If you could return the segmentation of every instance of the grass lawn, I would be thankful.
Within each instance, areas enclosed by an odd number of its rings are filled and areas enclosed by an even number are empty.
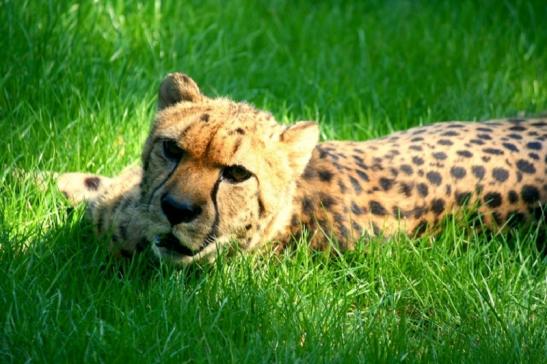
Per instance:
[[[33,171],[89,171],[113,175],[138,157],[154,112],[157,84],[168,71],[181,70],[191,75],[208,95],[226,95],[271,110],[282,123],[307,118],[320,121],[323,139],[367,139],[412,126],[440,120],[468,120],[541,113],[547,111],[547,8],[544,1],[249,1],[122,1],[2,0],[0,10],[0,362],[223,362],[313,362],[545,362],[547,355],[547,260],[533,248],[540,226],[529,226],[505,235],[471,232],[449,219],[441,235],[412,239],[403,236],[363,242],[356,251],[337,256],[306,250],[306,241],[284,255],[237,255],[208,266],[179,270],[151,261],[146,254],[131,261],[111,261],[104,241],[94,238],[80,208],[72,211],[51,183],[45,192],[39,188]]]

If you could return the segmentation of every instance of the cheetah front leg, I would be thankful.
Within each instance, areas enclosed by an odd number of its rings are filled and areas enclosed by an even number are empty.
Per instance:
[[[147,243],[144,232],[147,225],[144,212],[139,203],[140,190],[139,186],[142,176],[142,170],[139,165],[125,168],[117,177],[109,177],[87,173],[69,173],[61,174],[57,179],[58,188],[68,199],[74,207],[82,203],[86,205],[86,216],[94,225],[97,235],[111,237],[110,250],[114,256],[131,256],[136,252],[142,250]]]

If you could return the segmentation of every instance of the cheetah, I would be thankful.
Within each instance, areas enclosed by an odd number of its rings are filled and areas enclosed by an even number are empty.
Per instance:
[[[285,247],[305,230],[309,233],[309,245],[315,249],[324,249],[335,240],[340,250],[352,249],[362,236],[389,236],[398,232],[417,234],[434,227],[446,216],[475,205],[486,226],[498,227],[535,218],[545,222],[543,207],[547,200],[547,121],[539,119],[496,120],[481,122],[443,122],[394,133],[383,138],[363,142],[343,141],[319,142],[319,129],[315,122],[302,121],[288,126],[279,124],[270,113],[258,109],[244,102],[236,102],[226,98],[209,98],[201,93],[196,83],[186,75],[174,72],[166,77],[159,89],[158,111],[143,149],[140,165],[130,167],[114,178],[82,173],[65,173],[58,178],[59,189],[75,204],[85,202],[89,216],[99,234],[109,233],[112,238],[111,249],[115,255],[130,255],[148,245],[163,260],[185,265],[199,260],[212,261],[221,248],[237,244],[243,250],[254,250],[272,241],[275,249]]]

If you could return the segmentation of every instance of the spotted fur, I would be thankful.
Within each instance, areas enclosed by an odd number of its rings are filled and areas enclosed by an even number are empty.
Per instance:
[[[159,109],[142,154],[142,166],[129,169],[114,179],[82,174],[61,175],[60,187],[74,202],[87,201],[89,213],[99,232],[111,231],[116,241],[112,244],[114,251],[133,252],[144,243],[151,243],[158,256],[176,263],[189,263],[197,259],[213,259],[220,247],[236,243],[244,250],[254,249],[271,240],[283,248],[305,229],[310,232],[311,247],[322,249],[327,246],[332,236],[342,249],[351,249],[359,237],[382,234],[387,236],[400,231],[415,235],[435,226],[447,215],[469,208],[478,209],[486,225],[496,228],[534,218],[545,219],[542,209],[547,200],[547,121],[539,119],[519,119],[478,122],[445,122],[398,132],[383,138],[364,142],[333,141],[318,143],[318,126],[313,122],[300,122],[288,127],[278,124],[270,114],[246,104],[223,98],[209,98],[203,95],[193,80],[185,75],[176,73],[168,76],[160,86]]]

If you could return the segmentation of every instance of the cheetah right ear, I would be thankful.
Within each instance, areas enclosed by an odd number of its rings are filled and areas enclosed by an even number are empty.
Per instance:
[[[314,149],[319,141],[319,130],[318,125],[314,122],[302,121],[288,127],[280,136],[280,141],[288,154],[290,166],[296,176],[300,176],[303,172],[311,157]]]
[[[161,110],[163,109],[184,101],[191,102],[197,102],[202,101],[204,97],[201,93],[196,83],[191,78],[184,74],[180,73],[169,73],[162,82],[159,89],[158,104],[158,109]]]

